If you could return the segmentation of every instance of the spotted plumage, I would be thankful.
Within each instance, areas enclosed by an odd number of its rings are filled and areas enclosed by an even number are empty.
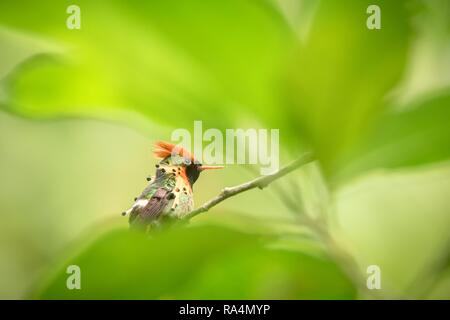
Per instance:
[[[134,228],[147,230],[149,226],[156,224],[165,217],[169,217],[181,219],[184,215],[193,210],[194,205],[193,196],[193,185],[199,177],[201,171],[208,169],[217,169],[222,167],[204,166],[197,162],[194,158],[187,150],[166,142],[157,142],[154,154],[162,160],[156,165],[156,172],[155,176],[146,178],[149,183],[140,196],[136,198],[130,209],[123,213],[124,215],[129,214],[129,219],[130,227]]]

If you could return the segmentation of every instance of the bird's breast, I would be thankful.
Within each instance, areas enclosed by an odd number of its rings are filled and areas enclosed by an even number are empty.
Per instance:
[[[180,191],[178,192],[174,192],[176,197],[173,204],[172,205],[173,211],[177,217],[178,218],[182,218],[184,215],[193,210],[194,204],[192,193]]]

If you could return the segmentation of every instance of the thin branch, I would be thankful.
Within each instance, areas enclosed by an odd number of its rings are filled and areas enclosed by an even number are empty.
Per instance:
[[[379,296],[375,293],[369,292],[365,286],[364,278],[361,274],[357,264],[352,256],[340,247],[334,239],[327,228],[321,221],[312,218],[307,215],[297,216],[300,223],[308,227],[315,232],[326,248],[330,257],[334,260],[354,283],[357,288],[362,292],[375,298]],[[272,175],[262,176],[248,182],[236,186],[224,188],[219,195],[208,201],[198,208],[192,211],[183,217],[182,221],[187,222],[192,218],[201,213],[206,212],[213,207],[225,200],[241,193],[256,188],[262,189],[266,187],[271,183],[300,167],[315,160],[312,153],[306,153],[299,158]],[[291,201],[290,197],[286,195],[281,198],[287,207],[294,213],[298,213],[299,207]],[[282,189],[277,190],[282,192]]]
[[[319,241],[323,244],[330,258],[336,262],[336,263],[354,284],[358,291],[368,297],[377,299],[382,298],[378,293],[368,289],[366,285],[365,279],[357,263],[352,255],[339,245],[332,235],[328,228],[327,223],[323,218],[312,218],[307,212],[303,212],[302,199],[299,195],[300,191],[298,185],[295,181],[291,181],[291,190],[298,193],[296,196],[300,201],[300,203],[296,203],[282,187],[276,184],[273,184],[276,186],[275,190],[280,199],[287,208],[295,215],[297,220],[300,225],[308,227],[317,236]]]
[[[337,242],[326,225],[316,218],[312,218],[307,215],[302,215],[299,219],[300,224],[308,226],[316,233],[321,243],[323,243],[329,256],[341,269],[353,283],[359,292],[365,296],[362,298],[369,298],[380,299],[383,297],[375,290],[370,290],[366,285],[366,280],[359,267],[354,257]]]
[[[281,201],[290,211],[295,212],[298,214],[302,213],[303,209],[302,205],[302,201],[300,195],[297,195],[297,200],[290,196],[290,195],[280,184],[274,183],[273,186],[275,192],[278,196]]]
[[[207,211],[221,202],[231,197],[243,192],[256,188],[262,189],[266,187],[271,183],[276,180],[282,177],[300,167],[310,162],[314,161],[313,154],[308,152],[303,155],[299,158],[288,165],[280,169],[280,170],[273,174],[259,177],[255,179],[237,186],[229,187],[224,188],[219,195],[215,197],[203,204],[203,205],[184,216],[183,220],[188,220],[203,212]]]

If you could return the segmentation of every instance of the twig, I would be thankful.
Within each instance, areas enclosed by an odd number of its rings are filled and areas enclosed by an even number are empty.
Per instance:
[[[319,241],[323,244],[328,255],[351,280],[360,293],[363,293],[365,296],[377,299],[381,297],[375,292],[369,291],[365,284],[365,280],[353,256],[340,246],[336,241],[329,230],[326,221],[320,218],[313,218],[301,208],[301,204],[296,204],[282,192],[277,193],[284,204],[296,217],[299,224],[307,227],[317,236]]]
[[[313,161],[314,159],[313,154],[308,152],[303,155],[299,158],[288,165],[284,167],[275,173],[270,175],[262,176],[255,179],[237,186],[229,187],[224,188],[219,195],[215,197],[208,201],[198,208],[192,211],[183,217],[183,220],[189,220],[199,214],[207,211],[211,208],[215,206],[226,199],[236,195],[243,192],[256,188],[262,189],[268,186],[269,184],[278,179],[293,171],[299,167]]]
[[[343,271],[353,282],[359,291],[378,299],[377,293],[368,292],[365,285],[364,279],[353,257],[338,245],[327,228],[320,220],[314,219],[307,215],[297,216],[300,223],[310,228],[319,238],[325,246],[330,257],[340,266]],[[272,175],[262,176],[248,182],[236,186],[224,188],[220,194],[208,201],[198,208],[192,211],[183,217],[182,222],[187,222],[192,218],[199,214],[207,211],[221,202],[231,197],[246,191],[256,188],[262,189],[268,186],[269,184],[293,171],[301,166],[314,161],[313,153],[306,153],[299,158]],[[290,197],[283,195],[282,199],[286,206],[293,212],[298,213],[300,207],[291,201]]]
[[[329,228],[320,220],[312,218],[307,215],[302,215],[299,219],[300,223],[307,226],[316,233],[316,234],[325,247],[329,257],[334,261],[353,283],[359,292],[364,295],[363,298],[382,299],[382,296],[375,290],[369,290],[366,285],[366,280],[353,256],[342,247],[340,245],[335,239],[329,230]]]

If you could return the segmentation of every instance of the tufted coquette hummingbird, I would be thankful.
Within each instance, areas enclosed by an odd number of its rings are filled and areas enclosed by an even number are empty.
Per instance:
[[[189,212],[193,210],[194,205],[193,194],[193,186],[202,171],[212,169],[220,169],[224,167],[220,166],[206,166],[201,164],[193,157],[189,151],[179,146],[165,142],[157,142],[155,145],[154,155],[161,160],[156,166],[156,172],[155,176],[146,178],[149,183],[140,196],[134,199],[134,203],[123,215],[129,214],[129,220],[130,228],[135,229],[148,230],[149,227],[159,224],[162,219],[169,218],[176,218],[180,219]]]

